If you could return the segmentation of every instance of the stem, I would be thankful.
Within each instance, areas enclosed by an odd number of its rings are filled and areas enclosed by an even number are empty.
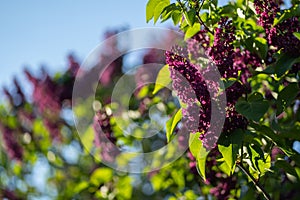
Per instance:
[[[247,170],[246,167],[245,169],[241,163],[237,163],[237,166],[241,169],[243,173],[247,175],[252,181],[256,187],[257,187],[259,191],[261,191],[265,198],[265,199],[270,200],[271,200],[271,197],[270,196],[260,184]]]
[[[207,31],[214,35],[214,32],[209,29],[202,20],[198,12],[197,11],[196,16],[198,19],[201,25],[203,25]]]
[[[214,32],[209,29],[202,20],[199,14],[200,11],[203,5],[205,0],[203,0],[201,5],[198,12],[197,10],[196,12],[196,16],[198,19],[201,25],[203,25],[206,30],[210,33],[214,35]],[[185,11],[185,7],[184,6],[180,0],[177,0],[178,3],[182,10]]]

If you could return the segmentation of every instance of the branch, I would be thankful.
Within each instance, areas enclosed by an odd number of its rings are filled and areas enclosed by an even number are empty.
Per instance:
[[[209,29],[202,20],[199,14],[200,11],[203,5],[205,0],[203,0],[199,8],[199,11],[196,11],[196,16],[198,19],[201,25],[203,25],[206,30],[210,33],[214,35],[214,32]],[[185,11],[185,7],[184,6],[180,0],[177,0],[178,3],[182,10]]]
[[[207,31],[214,35],[214,32],[210,30],[202,20],[199,14],[199,12],[196,12],[196,16],[198,19],[201,25],[203,25]]]
[[[264,196],[267,200],[271,200],[271,197],[270,196],[260,184],[247,170],[246,167],[245,169],[241,163],[237,163],[237,166],[241,169],[243,173],[247,175],[252,181],[256,187],[257,187],[259,191],[261,191]]]

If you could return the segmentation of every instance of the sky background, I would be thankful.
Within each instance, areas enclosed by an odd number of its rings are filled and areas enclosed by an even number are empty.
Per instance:
[[[9,87],[12,81],[12,77],[17,76],[24,84],[25,80],[22,72],[25,66],[29,68],[34,72],[38,72],[41,65],[46,66],[50,72],[62,71],[66,69],[67,63],[66,57],[70,52],[74,52],[77,57],[82,61],[97,44],[103,40],[102,35],[105,30],[126,26],[130,28],[137,28],[153,26],[153,22],[147,24],[145,18],[145,11],[147,0],[117,0],[113,1],[93,0],[84,1],[82,0],[53,0],[49,1],[33,0],[20,1],[10,0],[1,0],[0,6],[0,90],[4,85]],[[163,26],[159,24],[155,26]]]
[[[145,20],[145,12],[146,0],[113,1],[90,0],[86,1],[62,0],[43,1],[37,0],[15,1],[4,0],[0,4],[0,61],[0,86],[11,84],[11,80],[14,75],[21,76],[24,66],[28,67],[33,71],[37,71],[43,65],[47,67],[50,71],[64,70],[67,65],[66,55],[73,51],[77,57],[82,61],[88,54],[102,39],[102,35],[105,30],[122,26],[127,26],[133,28],[149,26],[153,26],[153,23],[147,24]]]

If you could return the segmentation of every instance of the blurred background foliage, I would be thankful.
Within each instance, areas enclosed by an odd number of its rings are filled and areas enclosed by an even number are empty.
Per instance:
[[[94,121],[80,139],[73,122],[71,108],[73,83],[76,75],[82,73],[86,76],[94,73],[93,68],[86,74],[80,70],[80,62],[75,55],[68,55],[68,64],[65,71],[51,75],[44,67],[38,72],[34,72],[29,69],[24,69],[24,76],[33,89],[30,93],[24,92],[23,85],[16,77],[9,88],[3,87],[3,94],[6,100],[0,107],[1,152],[0,157],[0,197],[4,199],[185,199],[258,199],[269,198],[257,188],[260,184],[273,199],[299,199],[300,159],[297,144],[299,140],[299,75],[298,54],[294,55],[281,49],[273,49],[265,34],[266,27],[257,23],[258,17],[252,0],[238,0],[219,7],[217,1],[179,1],[175,2],[150,0],[147,6],[146,20],[165,21],[169,19],[185,33],[185,39],[200,35],[199,30],[207,29],[208,41],[207,45],[217,48],[214,44],[215,34],[209,32],[223,26],[217,23],[224,17],[231,17],[236,39],[232,45],[245,48],[260,60],[260,71],[252,69],[250,79],[239,80],[241,76],[224,80],[230,88],[235,82],[246,81],[252,89],[238,100],[235,109],[249,121],[246,129],[233,131],[230,137],[234,142],[227,145],[222,138],[219,142],[220,147],[197,156],[202,148],[201,140],[190,141],[192,146],[178,159],[167,167],[148,173],[136,174],[116,171],[101,163],[101,159],[118,159],[118,154],[108,154],[101,150],[103,133],[106,138],[119,147],[149,152],[159,149],[168,143],[180,128],[180,118],[177,114],[181,103],[173,92],[168,89],[158,88],[153,84],[143,86],[143,82],[155,78],[159,75],[163,79],[171,79],[166,77],[168,67],[163,67],[160,72],[141,68],[135,71],[137,90],[130,97],[129,110],[123,114],[127,116],[119,120],[113,116],[114,104],[110,104],[110,97],[115,84],[128,68],[123,55],[111,63],[101,76],[97,88],[96,101],[92,102],[95,113]],[[140,64],[159,63],[166,66],[165,51],[148,49],[140,52],[131,52],[131,56],[140,58]],[[292,17],[300,17],[298,1],[291,1],[292,8],[280,11],[273,20],[279,24]],[[109,51],[99,55],[99,64],[120,48],[119,40],[106,47]],[[160,127],[160,132],[153,137],[141,139],[147,129],[152,126]],[[105,39],[126,29],[121,28],[104,32]],[[125,127],[139,139],[127,134],[116,125],[116,120]],[[76,114],[85,115],[86,110],[77,106]],[[90,153],[96,147],[101,149],[93,157]],[[129,126],[131,122],[135,122],[144,129]],[[244,147],[235,148],[242,138]],[[126,165],[129,159],[119,158]],[[200,4],[203,10],[196,12]],[[284,37],[285,32],[279,28]]]

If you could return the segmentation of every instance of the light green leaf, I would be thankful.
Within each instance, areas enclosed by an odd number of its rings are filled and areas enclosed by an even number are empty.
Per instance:
[[[197,133],[191,133],[189,139],[189,148],[192,154],[196,159],[197,163],[197,168],[198,172],[203,179],[206,180],[205,170],[206,164],[206,159],[209,152],[209,151],[205,150],[207,149],[202,145],[202,141],[198,138],[200,137],[200,133],[199,132]]]
[[[229,176],[231,176],[231,172],[232,170],[231,169],[226,162],[223,162],[218,166],[220,169],[221,170],[226,174]]]
[[[87,188],[88,188],[89,184],[87,181],[82,181],[84,182],[81,182],[74,187],[73,191],[75,194],[79,194],[79,193]]]
[[[94,130],[92,126],[89,126],[86,131],[82,134],[80,135],[81,141],[85,148],[85,152],[88,153],[90,153],[94,145],[94,136],[95,138]]]
[[[146,6],[146,22],[148,22],[153,18],[154,14],[155,8],[160,1],[161,0],[149,0]]]
[[[108,168],[98,168],[95,170],[94,171],[90,177],[90,182],[96,186],[100,186],[98,185],[111,181],[113,177],[113,173],[112,169]]]
[[[224,135],[221,135],[218,142],[218,148],[224,159],[226,164],[228,165],[228,168],[226,169],[230,170],[225,173],[230,174],[234,171],[236,163],[237,155],[242,143],[244,135],[244,132],[241,130],[239,129],[235,131],[228,136]]]
[[[191,27],[192,26],[188,27],[188,28],[185,34],[184,40],[185,38],[185,40],[192,37],[197,33],[200,31],[200,23],[193,23],[195,24]]]
[[[131,183],[132,185],[132,181],[130,177],[130,176],[122,176],[118,181],[116,187],[117,198],[115,199],[132,199],[132,195],[133,189]]]
[[[154,10],[154,14],[153,15],[154,19],[154,23],[156,23],[162,13],[165,8],[166,7],[168,6],[170,2],[165,0],[163,1],[159,1],[161,2],[157,4]]]
[[[167,86],[170,82],[171,84],[172,78],[171,80],[170,75],[169,67],[168,65],[164,65],[166,66],[162,67],[158,74],[158,76],[157,76],[154,89],[152,93],[155,94],[163,88]]]
[[[181,120],[182,116],[182,111],[180,108],[173,117],[169,119],[166,123],[166,131],[167,141],[170,142],[172,135],[179,121]]]
[[[172,170],[171,172],[171,176],[175,183],[178,185],[179,189],[183,189],[185,186],[185,180],[184,171],[182,170]]]
[[[300,39],[300,33],[298,32],[294,32],[293,34],[299,41]]]

